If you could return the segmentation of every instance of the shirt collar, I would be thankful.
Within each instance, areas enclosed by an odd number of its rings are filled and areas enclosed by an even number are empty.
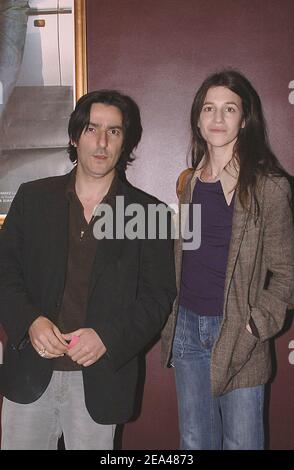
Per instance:
[[[115,174],[110,186],[110,187],[107,193],[99,204],[102,203],[108,204],[112,206],[113,207],[115,202],[115,198],[117,190],[118,178],[118,174],[115,170]],[[77,198],[75,187],[76,177],[76,171],[77,167],[74,167],[70,174],[68,183],[66,189],[66,195],[69,200],[72,200],[73,196]],[[96,206],[94,210],[95,213],[95,210],[97,206]]]
[[[76,166],[75,166],[70,173],[68,183],[66,187],[66,196],[69,198],[71,198],[74,193],[75,195],[75,189],[76,171]]]
[[[227,204],[230,205],[237,185],[239,173],[239,165],[236,159],[232,158],[222,171],[220,175],[220,180],[222,188]],[[192,198],[193,190],[197,180],[200,175],[204,165],[205,157],[203,157],[196,169],[191,180],[191,200]]]

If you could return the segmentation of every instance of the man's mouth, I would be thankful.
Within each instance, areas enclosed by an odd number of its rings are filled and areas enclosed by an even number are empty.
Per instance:
[[[95,159],[104,160],[108,158],[106,155],[102,155],[98,154],[100,155],[93,155],[93,156]]]

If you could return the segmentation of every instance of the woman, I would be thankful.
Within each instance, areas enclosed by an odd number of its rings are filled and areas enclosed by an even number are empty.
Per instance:
[[[179,203],[201,204],[201,244],[198,250],[182,250],[190,245],[180,240],[175,245],[179,294],[163,334],[163,360],[166,366],[172,360],[175,370],[182,449],[263,449],[264,441],[263,413],[264,407],[264,386],[271,374],[269,340],[282,329],[287,307],[292,300],[294,280],[294,242],[290,178],[282,168],[269,146],[259,96],[248,80],[236,70],[225,70],[208,77],[197,92],[191,109],[192,147],[192,172],[179,177]]]

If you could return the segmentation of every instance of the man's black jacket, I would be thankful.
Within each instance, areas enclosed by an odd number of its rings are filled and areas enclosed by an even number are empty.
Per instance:
[[[175,287],[172,239],[130,239],[99,239],[93,266],[89,289],[86,324],[81,326],[94,328],[106,346],[107,352],[101,359],[91,366],[83,368],[83,372],[86,406],[93,419],[101,424],[125,423],[133,414],[138,376],[138,356],[162,328],[170,311],[176,293]],[[4,363],[0,368],[0,392],[10,400],[20,403],[29,403],[37,400],[46,389],[52,374],[52,361],[39,356],[28,340],[28,328],[38,316],[43,315],[56,322],[65,282],[68,245],[68,219],[69,209],[66,191],[69,175],[43,179],[21,185],[15,197],[0,234],[0,321],[9,337],[4,354]],[[158,200],[135,188],[126,181],[118,180],[117,195],[124,196],[124,205],[137,203],[147,209],[148,204],[159,204]]]

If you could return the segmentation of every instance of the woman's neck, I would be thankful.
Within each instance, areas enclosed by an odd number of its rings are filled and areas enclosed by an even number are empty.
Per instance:
[[[201,179],[204,181],[215,181],[219,179],[222,172],[226,165],[231,161],[232,157],[232,152],[225,153],[221,151],[223,149],[216,149],[209,153],[209,154],[206,158],[205,166],[202,170],[201,175]]]

